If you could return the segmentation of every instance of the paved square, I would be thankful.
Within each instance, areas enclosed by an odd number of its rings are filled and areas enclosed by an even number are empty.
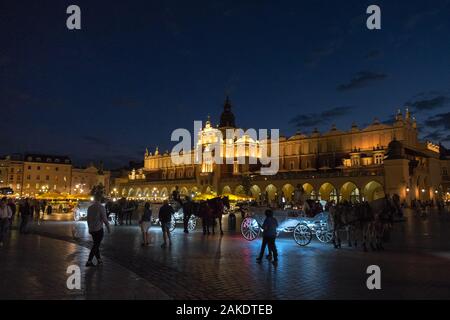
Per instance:
[[[215,235],[203,236],[199,229],[187,235],[179,227],[173,232],[173,248],[160,249],[162,231],[157,227],[151,227],[152,242],[149,247],[142,247],[139,226],[112,226],[112,234],[106,235],[102,247],[102,253],[106,258],[104,266],[87,269],[84,266],[91,242],[84,222],[47,221],[40,225],[33,225],[31,235],[20,235],[13,230],[9,240],[0,251],[0,298],[5,299],[173,299],[407,299],[448,299],[450,256],[450,214],[440,215],[433,213],[429,218],[423,219],[409,215],[405,223],[396,223],[390,241],[383,252],[363,252],[361,248],[344,248],[337,250],[330,244],[324,244],[314,241],[306,247],[299,247],[288,234],[277,239],[280,255],[279,265],[275,266],[266,261],[260,264],[255,262],[261,241],[248,242],[237,232],[226,232],[224,236]],[[67,290],[66,285],[66,268],[71,264],[79,264],[82,269],[82,290]],[[369,291],[366,286],[366,267],[373,264],[381,267],[382,290]],[[73,238],[74,227],[78,238]]]

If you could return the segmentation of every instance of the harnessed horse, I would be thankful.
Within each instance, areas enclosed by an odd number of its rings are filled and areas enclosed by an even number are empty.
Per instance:
[[[212,199],[207,200],[208,206],[210,210],[211,217],[210,222],[212,226],[212,231],[213,235],[215,232],[214,227],[215,229],[215,220],[218,219],[219,223],[220,230],[220,234],[223,235],[222,224],[222,217],[224,213],[225,208],[229,209],[230,207],[229,198],[226,196],[222,197],[216,197]]]

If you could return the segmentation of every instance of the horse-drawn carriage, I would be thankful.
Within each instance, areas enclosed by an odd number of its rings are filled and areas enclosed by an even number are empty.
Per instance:
[[[326,212],[319,213],[312,217],[308,217],[303,210],[274,210],[274,216],[278,222],[277,233],[284,232],[293,233],[293,237],[296,243],[301,246],[306,246],[311,242],[314,233],[319,241],[326,243],[331,242],[333,238],[333,232],[330,223],[329,214]],[[255,240],[259,235],[262,229],[262,225],[265,218],[265,210],[268,208],[258,207],[252,207],[247,215],[241,224],[241,232],[244,238],[249,241]]]

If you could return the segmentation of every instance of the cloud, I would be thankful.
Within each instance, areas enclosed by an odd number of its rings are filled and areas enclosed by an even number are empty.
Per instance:
[[[337,88],[338,91],[346,91],[363,88],[371,84],[372,82],[384,80],[387,76],[386,74],[382,73],[377,73],[369,71],[362,71],[360,72],[359,72],[351,79],[349,83],[339,85]]]
[[[406,103],[406,105],[412,107],[415,112],[428,111],[444,107],[450,102],[450,98],[445,94],[440,93],[435,91],[432,91],[427,93],[423,93],[416,95],[415,100],[412,100]]]
[[[450,130],[450,112],[446,112],[448,113],[443,113],[432,116],[425,120],[425,125],[429,127],[435,128],[438,127],[443,128],[446,130]]]
[[[446,132],[442,130],[435,130],[437,131],[429,132],[424,136],[424,139],[434,141],[446,142],[450,142],[450,133]]]
[[[340,107],[335,107],[324,111],[319,113],[300,114],[291,120],[290,119],[290,123],[295,125],[297,127],[313,127],[323,123],[325,123],[348,114],[354,108],[349,106],[342,106]]]

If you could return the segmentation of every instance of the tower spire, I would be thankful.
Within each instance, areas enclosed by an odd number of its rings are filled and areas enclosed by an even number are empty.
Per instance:
[[[226,127],[235,127],[235,119],[234,115],[231,110],[232,105],[228,94],[227,93],[225,100],[223,108],[223,111],[220,118],[220,122],[219,127],[223,128]]]

